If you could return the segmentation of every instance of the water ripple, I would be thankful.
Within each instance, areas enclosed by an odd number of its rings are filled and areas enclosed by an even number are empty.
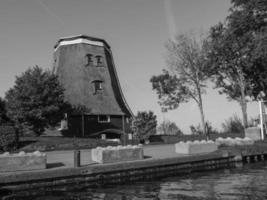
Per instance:
[[[196,173],[180,177],[172,177],[149,182],[140,182],[133,184],[128,184],[113,186],[98,188],[91,188],[85,185],[67,186],[56,188],[45,188],[33,192],[27,191],[19,192],[8,197],[5,199],[47,200],[45,199],[54,200],[118,200],[181,200],[239,200],[256,200],[267,199],[267,163],[257,163],[259,164],[247,165],[244,168],[221,170],[210,172]]]

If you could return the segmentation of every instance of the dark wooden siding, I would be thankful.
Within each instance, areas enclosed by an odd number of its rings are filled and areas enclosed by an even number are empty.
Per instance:
[[[122,116],[114,115],[110,116],[110,122],[108,123],[99,123],[98,121],[98,117],[95,115],[83,115],[85,116],[80,115],[77,115],[73,116],[69,116],[68,123],[69,121],[69,129],[66,134],[67,135],[73,137],[73,136],[80,137],[89,137],[94,133],[109,129],[123,130]],[[126,133],[130,133],[130,125],[127,121],[125,117],[124,119],[124,125],[125,131]],[[82,129],[83,125],[83,119],[84,121],[84,130]]]

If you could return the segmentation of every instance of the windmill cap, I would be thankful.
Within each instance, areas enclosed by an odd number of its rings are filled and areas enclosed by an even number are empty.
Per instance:
[[[85,35],[81,34],[83,35],[79,35],[64,37],[60,38],[54,47],[55,50],[58,46],[63,45],[73,44],[80,43],[86,43],[98,46],[104,46],[110,49],[110,47],[108,43],[103,39],[89,36],[87,35]]]

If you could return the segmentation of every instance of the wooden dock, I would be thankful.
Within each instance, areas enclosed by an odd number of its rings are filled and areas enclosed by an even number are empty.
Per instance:
[[[145,180],[170,176],[174,176],[204,171],[213,170],[224,168],[230,168],[242,165],[246,163],[265,161],[267,158],[267,144],[262,145],[244,146],[239,148],[235,147],[229,147],[221,148],[215,152],[206,154],[186,155],[179,155],[170,157],[166,156],[162,156],[157,158],[153,157],[148,157],[142,160],[104,164],[99,164],[93,163],[74,168],[75,167],[54,168],[36,171],[27,171],[4,173],[0,173],[0,191],[5,191],[22,190],[74,184],[85,184],[88,186],[92,186],[130,182]]]

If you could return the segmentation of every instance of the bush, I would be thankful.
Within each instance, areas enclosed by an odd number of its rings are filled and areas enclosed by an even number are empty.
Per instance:
[[[18,141],[18,135],[15,127],[11,125],[1,125],[0,128],[0,151],[7,151],[16,149]]]
[[[203,131],[200,125],[196,126],[192,125],[190,126],[191,134],[194,135],[203,135]]]
[[[153,135],[149,137],[149,139],[150,143],[159,144],[159,143],[164,144],[172,144],[177,143],[182,141],[184,142],[189,141],[202,140],[206,140],[207,138],[206,136],[202,134],[203,135],[194,135],[190,134],[192,135],[177,135],[179,136],[171,135]],[[244,133],[233,133],[235,134],[227,133],[219,133],[215,134],[213,131],[212,134],[209,135],[209,139],[214,141],[219,137],[226,138],[231,137],[229,138],[234,138],[238,137],[243,138],[245,137]]]
[[[152,135],[156,134],[157,120],[157,116],[151,111],[139,111],[135,117],[132,123],[132,131],[135,132],[136,137],[140,140],[146,140],[148,139],[150,135]]]
[[[205,124],[206,134],[220,134],[220,132],[212,126],[212,125],[208,120]],[[194,135],[204,135],[203,131],[200,125],[200,124],[197,126],[192,125],[190,126],[191,134]]]
[[[235,115],[231,117],[222,124],[223,132],[228,133],[244,133],[244,129],[241,119],[237,116]]]
[[[164,120],[159,126],[157,130],[157,134],[162,135],[183,135],[183,133],[180,129],[175,123],[176,122],[172,122],[168,120]]]

